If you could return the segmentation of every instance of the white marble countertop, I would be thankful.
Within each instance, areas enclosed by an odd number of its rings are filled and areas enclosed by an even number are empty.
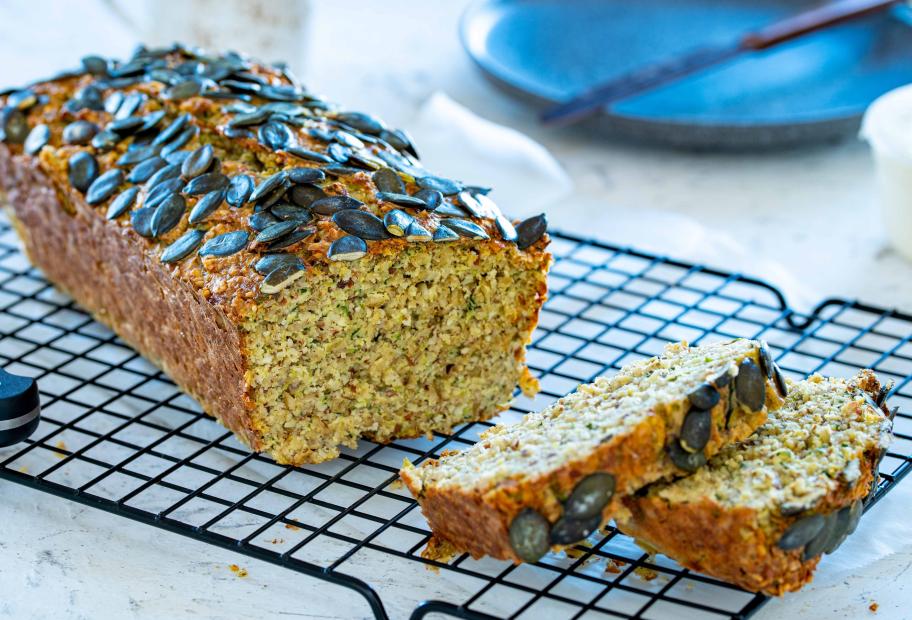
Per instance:
[[[575,133],[545,131],[534,123],[531,112],[496,90],[479,75],[461,49],[455,27],[464,1],[388,0],[382,4],[328,0],[314,2],[306,60],[298,63],[304,82],[335,100],[374,112],[394,124],[409,120],[429,94],[440,89],[482,117],[521,129],[551,149],[576,183],[575,194],[548,210],[555,227],[657,251],[653,226],[676,226],[688,220],[738,241],[758,263],[754,275],[780,282],[780,274],[763,270],[773,260],[785,267],[809,301],[833,295],[912,310],[912,265],[887,248],[875,200],[871,159],[865,145],[853,141],[802,151],[756,155],[688,154],[591,141]],[[348,591],[273,566],[0,481],[0,618],[217,618],[270,617],[348,618],[369,616],[366,605]],[[49,73],[91,51],[123,57],[132,49],[134,37],[104,13],[98,0],[76,3],[12,0],[0,4],[0,63],[3,83],[14,83]],[[900,551],[849,573],[828,572],[825,563],[812,587],[765,606],[757,618],[909,618],[912,540]],[[406,617],[415,602],[408,600],[408,585],[379,566],[377,580],[403,596],[385,600],[393,617]],[[705,247],[680,245],[679,259],[706,260]],[[242,565],[250,575],[241,580],[227,568],[232,562]],[[884,503],[908,502],[909,492],[901,490]],[[630,221],[645,217],[651,226],[630,226]],[[867,519],[875,528],[880,504]],[[508,205],[506,210],[522,214],[523,205]],[[880,605],[876,615],[867,609],[873,601]]]

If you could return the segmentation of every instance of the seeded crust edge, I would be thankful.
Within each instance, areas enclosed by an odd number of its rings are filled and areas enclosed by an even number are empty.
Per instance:
[[[490,490],[424,487],[421,468],[436,467],[438,460],[427,461],[416,467],[406,460],[399,475],[419,505],[434,535],[425,551],[425,558],[445,561],[452,552],[466,552],[476,559],[485,556],[521,563],[509,543],[509,527],[514,517],[525,508],[534,508],[553,524],[563,512],[561,499],[566,497],[583,477],[598,471],[607,471],[616,477],[616,492],[602,513],[602,525],[626,513],[622,498],[652,482],[687,474],[671,463],[665,451],[666,437],[677,433],[668,433],[662,411],[648,417],[628,433],[616,436],[585,457],[568,463],[557,469],[523,481],[507,480]],[[724,419],[729,396],[734,385],[734,381],[720,391],[721,400],[712,410],[714,424],[712,437],[705,448],[706,457],[711,457],[727,444],[744,439],[765,422],[768,408],[749,413],[744,407],[723,436],[719,431],[719,421]],[[772,383],[764,377],[767,403],[773,409],[780,407],[782,401]],[[675,419],[679,428],[687,409],[685,397],[665,408],[679,410]],[[755,348],[748,356],[759,365],[759,349]]]
[[[788,527],[802,517],[775,516],[772,529],[766,530],[759,525],[756,510],[745,507],[727,508],[708,498],[692,503],[672,505],[665,499],[653,496],[630,496],[624,501],[628,516],[618,520],[619,529],[646,546],[673,559],[686,568],[714,576],[750,591],[776,596],[799,589],[811,581],[821,555],[802,561],[803,547],[785,552],[775,544]],[[850,486],[842,484],[824,497],[810,511],[826,514],[845,507],[867,495],[874,477],[879,457],[875,449],[863,452],[860,477]],[[855,377],[860,387],[874,397],[878,394],[881,385],[871,371],[864,371]]]
[[[190,285],[171,275],[148,252],[137,235],[103,219],[73,189],[60,187],[43,169],[36,158],[14,154],[4,145],[0,145],[0,191],[5,192],[6,210],[23,244],[29,261],[41,269],[55,285],[75,300],[97,320],[113,329],[118,336],[164,372],[253,450],[263,448],[249,416],[253,406],[244,377],[245,363],[242,334],[233,321],[218,307],[200,296]],[[167,339],[168,334],[187,334],[192,324],[194,347],[174,346]],[[129,280],[131,286],[125,290],[115,281]],[[105,280],[100,279],[99,270],[104,270]],[[114,265],[117,273],[105,267]]]

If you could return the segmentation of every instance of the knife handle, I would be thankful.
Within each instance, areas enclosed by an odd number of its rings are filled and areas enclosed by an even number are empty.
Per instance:
[[[746,35],[741,40],[740,45],[742,49],[753,50],[761,50],[805,34],[845,21],[879,11],[893,4],[897,4],[901,0],[842,0],[824,5],[785,19]]]
[[[34,379],[10,373],[0,367],[0,447],[10,446],[26,439],[36,430],[40,422],[40,399],[37,384]]]

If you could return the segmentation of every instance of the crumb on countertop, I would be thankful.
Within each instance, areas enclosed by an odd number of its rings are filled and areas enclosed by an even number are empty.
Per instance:
[[[295,525],[286,522],[285,527],[286,529],[294,531],[299,531],[301,528]]]
[[[641,567],[634,568],[634,571],[639,577],[645,581],[651,581],[657,578],[658,574],[655,570],[645,567]]]
[[[626,562],[619,560],[608,558],[605,568],[605,572],[613,574],[617,574],[621,573],[621,567],[625,566]]]
[[[246,569],[242,568],[235,564],[231,564],[228,568],[240,578],[244,578],[248,576],[248,572]]]
[[[871,612],[875,613],[877,612],[879,608],[879,604],[876,602],[872,602],[868,607]]]
[[[55,447],[62,451],[66,451],[67,447],[64,441],[60,439],[55,445]],[[55,457],[59,459],[63,459],[67,457],[67,455],[60,452],[55,452]]]

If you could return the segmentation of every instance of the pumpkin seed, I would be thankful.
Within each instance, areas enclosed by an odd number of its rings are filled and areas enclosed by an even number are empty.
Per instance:
[[[383,123],[378,119],[365,113],[357,112],[342,112],[335,116],[336,120],[359,131],[374,135],[378,134],[385,128]]]
[[[313,202],[309,207],[315,212],[322,215],[332,215],[339,211],[346,209],[358,209],[363,206],[362,202],[349,196],[337,195],[324,197]]]
[[[473,217],[482,218],[486,216],[483,206],[481,204],[474,195],[467,191],[462,191],[457,194],[456,202],[461,206]]]
[[[201,175],[207,170],[212,163],[214,158],[214,148],[209,144],[204,144],[193,151],[182,161],[181,172],[182,176],[186,179],[192,179]]]
[[[823,553],[830,554],[836,550],[848,536],[848,528],[850,524],[850,507],[847,506],[832,514],[833,526],[828,537],[823,546]]]
[[[305,269],[303,264],[289,263],[278,267],[269,273],[265,278],[261,284],[260,290],[265,294],[275,294],[286,288],[293,282],[304,275]]]
[[[413,221],[406,230],[405,235],[405,240],[412,242],[428,242],[432,240],[432,236],[430,232],[416,221]]]
[[[836,513],[831,513],[823,516],[823,525],[819,533],[808,543],[805,546],[802,558],[805,561],[822,554],[830,540],[837,523]]]
[[[615,478],[611,473],[598,472],[589,475],[582,479],[575,487],[565,503],[565,509],[564,516],[571,519],[583,520],[598,516],[600,518],[603,510],[608,504],[613,496],[616,484]]]
[[[282,253],[277,253],[264,256],[255,263],[254,268],[257,272],[263,275],[267,275],[271,272],[280,267],[287,265],[297,265],[304,266],[303,261],[295,255]]]
[[[696,409],[691,409],[686,415],[682,424],[680,435],[680,442],[683,449],[688,452],[699,452],[703,450],[711,437],[712,429],[712,416],[710,410]]]
[[[92,55],[82,57],[81,61],[82,65],[86,72],[95,75],[105,77],[108,73],[108,61],[100,56]]]
[[[550,550],[550,526],[548,522],[541,514],[530,508],[525,508],[512,520],[509,530],[509,538],[512,549],[521,560],[532,563],[536,562]]]
[[[145,122],[144,118],[136,116],[132,116],[121,119],[112,121],[106,126],[106,130],[111,131],[122,136],[127,136],[135,133],[143,126]]]
[[[383,219],[383,223],[387,231],[393,235],[399,237],[404,236],[407,229],[414,220],[412,216],[401,210],[397,209],[393,209],[385,214]]]
[[[288,197],[292,203],[300,207],[309,208],[315,201],[326,197],[325,191],[313,185],[305,184],[303,185],[296,185],[291,188],[288,193]]]
[[[284,171],[280,171],[266,178],[260,182],[249,196],[249,201],[256,202],[261,198],[287,183],[287,173]]]
[[[517,233],[517,246],[520,250],[524,250],[537,242],[545,234],[547,227],[547,220],[544,214],[527,218],[516,227]]]
[[[177,117],[153,140],[152,144],[163,145],[168,143],[182,132],[188,124],[192,118],[190,114],[184,113]]]
[[[191,254],[202,243],[205,233],[203,230],[190,229],[164,249],[160,257],[161,262],[166,264],[179,261]]]
[[[33,91],[29,89],[22,89],[11,92],[7,98],[6,105],[17,109],[24,112],[28,110],[37,104],[39,100],[37,94]]]
[[[99,150],[109,150],[115,147],[122,137],[117,134],[106,130],[102,130],[93,137],[90,144],[95,148]]]
[[[739,364],[738,374],[735,380],[735,387],[738,400],[752,411],[758,411],[762,409],[765,403],[765,391],[766,385],[762,374],[759,368],[752,359],[746,358]]]
[[[201,86],[198,81],[190,79],[173,85],[165,89],[161,94],[161,98],[168,100],[183,100],[200,94],[201,90]]]
[[[141,117],[143,122],[137,131],[137,133],[142,134],[156,128],[165,117],[166,114],[164,110],[159,110]]]
[[[448,218],[441,221],[443,225],[460,235],[460,236],[469,238],[488,239],[489,237],[485,230],[476,224],[470,221],[456,218]]]
[[[397,129],[392,131],[384,130],[378,136],[399,151],[403,151],[419,159],[418,154],[414,146],[411,137],[403,130]]]
[[[257,135],[259,142],[274,151],[283,150],[294,143],[294,137],[290,129],[285,124],[273,121],[270,121],[260,126]]]
[[[347,235],[334,241],[330,246],[327,253],[327,257],[331,260],[336,261],[352,261],[357,260],[366,255],[368,248],[365,241],[355,236]]]
[[[441,224],[435,231],[433,237],[433,242],[449,242],[459,240],[459,235],[454,232],[446,226]]]
[[[678,441],[672,441],[668,447],[668,454],[673,464],[685,472],[692,473],[696,471],[706,463],[706,457],[702,451],[693,452],[689,452],[682,447]]]
[[[111,203],[106,214],[106,219],[113,220],[119,217],[132,208],[136,201],[139,191],[139,187],[130,187],[119,194]]]
[[[85,193],[98,176],[99,172],[99,168],[96,158],[89,153],[85,152],[79,152],[72,155],[68,161],[68,179],[72,187],[81,192]]]
[[[516,241],[518,235],[516,230],[512,223],[502,214],[498,213],[495,218],[495,223],[501,236],[504,240],[510,242]]]
[[[169,164],[165,160],[157,156],[154,156],[138,164],[127,176],[127,180],[132,183],[144,183],[150,179],[153,175]]]
[[[253,241],[258,244],[267,244],[280,238],[292,232],[299,225],[295,220],[277,222],[270,225],[258,233]]]
[[[127,150],[117,161],[117,166],[128,166],[135,165],[154,157],[158,157],[161,149],[158,145],[150,144],[151,145],[138,146],[131,145]]]
[[[155,208],[167,198],[172,194],[179,193],[183,188],[183,180],[179,178],[173,178],[162,182],[155,186],[152,190],[148,191],[143,202],[143,206]]]
[[[208,256],[223,257],[232,255],[244,249],[249,241],[249,234],[245,231],[238,230],[221,234],[208,240],[198,252],[199,256]]]
[[[157,171],[146,181],[144,186],[146,191],[150,191],[163,182],[176,179],[180,176],[181,167],[176,164],[171,164],[163,167]]]
[[[98,176],[95,181],[91,184],[86,193],[86,202],[91,205],[96,205],[106,200],[112,196],[116,190],[124,181],[124,175],[122,170],[118,168],[113,168]]]
[[[390,202],[402,206],[423,209],[427,207],[426,203],[421,199],[405,194],[397,194],[382,192],[377,193],[377,199],[381,201]]]
[[[773,379],[773,369],[774,363],[768,344],[763,340],[759,340],[758,357],[761,370],[767,379]]]
[[[447,216],[459,218],[463,218],[468,217],[469,214],[462,208],[454,203],[446,202],[441,203],[434,212],[442,216]]]
[[[363,141],[347,131],[337,130],[331,135],[327,141],[334,140],[351,149],[360,149],[365,148],[365,144]]]
[[[177,226],[181,219],[186,208],[186,202],[183,196],[179,194],[172,193],[160,203],[152,217],[150,225],[153,237],[159,237],[165,234]]]
[[[280,221],[268,211],[263,211],[258,213],[255,213],[247,218],[248,227],[257,232],[261,232],[270,226]]]
[[[561,518],[552,526],[550,534],[550,543],[554,545],[568,545],[582,541],[589,537],[592,533],[596,531],[601,523],[601,515],[596,515],[586,519],[572,519],[565,516]]]
[[[254,182],[253,178],[245,174],[241,174],[232,178],[229,184],[226,197],[227,202],[234,207],[241,207],[249,200],[254,188]]]
[[[382,168],[372,173],[372,179],[380,193],[395,194],[406,194],[406,187],[400,176],[395,172],[389,168]]]
[[[0,142],[4,142],[10,144],[22,144],[26,139],[30,131],[25,115],[18,108],[8,106],[0,110]]]
[[[241,127],[245,127],[262,124],[267,121],[271,113],[270,111],[262,108],[258,108],[250,112],[238,114],[231,119],[228,123],[228,127],[234,128]],[[224,81],[222,85],[226,85]]]
[[[209,172],[196,177],[189,181],[184,191],[189,196],[200,195],[219,190],[227,189],[230,183],[230,179],[220,172]]]
[[[327,152],[330,157],[340,163],[346,163],[352,155],[351,149],[339,143],[332,143],[327,147]]]
[[[252,132],[244,128],[232,127],[229,126],[225,128],[223,132],[225,136],[234,139],[252,139],[256,136]]]
[[[854,533],[860,521],[863,511],[864,506],[862,500],[859,499],[854,501],[849,508],[849,519],[846,528],[847,536]]]
[[[137,92],[131,92],[124,97],[124,99],[118,109],[113,115],[113,120],[120,120],[132,116],[145,101],[145,95]]]
[[[33,156],[38,154],[44,146],[48,144],[51,135],[49,128],[46,124],[38,124],[30,131],[24,142],[24,151],[28,154]]]
[[[62,134],[64,144],[81,145],[89,144],[91,140],[98,132],[100,128],[96,124],[83,120],[79,120],[68,124],[64,128]]]
[[[422,176],[415,179],[420,188],[440,191],[444,196],[457,195],[463,188],[462,184],[452,180],[440,177],[430,176]]]
[[[433,211],[440,207],[443,202],[443,194],[437,190],[427,189],[421,189],[412,196],[423,201],[426,209]],[[460,210],[456,213],[450,213],[447,215],[454,215],[458,217],[466,216],[466,214]]]
[[[117,112],[124,99],[123,92],[115,90],[104,100],[104,109],[108,114],[113,115]]]
[[[287,248],[312,235],[316,232],[316,228],[312,227],[305,227],[297,230],[269,244],[266,250],[267,252],[271,252]]]
[[[141,237],[152,238],[151,223],[152,216],[155,212],[155,209],[150,207],[141,207],[141,208],[134,210],[131,215],[131,226]]]
[[[786,381],[778,365],[779,364],[773,364],[773,378],[777,391],[782,398],[785,398],[788,394],[788,390]]]
[[[313,161],[321,163],[331,163],[335,161],[332,158],[326,155],[297,146],[290,146],[285,149],[289,153],[304,160]]]
[[[295,184],[307,184],[318,183],[324,181],[326,176],[324,172],[318,168],[300,167],[298,168],[294,168],[287,171],[288,180]]]
[[[816,514],[798,520],[788,527],[777,542],[777,546],[784,551],[788,551],[802,547],[806,545],[810,542],[820,533],[824,526],[825,520],[822,515]]]
[[[336,212],[332,217],[333,221],[339,228],[345,232],[365,240],[380,240],[389,238],[390,234],[387,230],[382,220],[374,215],[368,212],[355,209],[345,209]]]
[[[331,164],[323,168],[325,173],[332,176],[337,177],[349,176],[360,172],[360,170],[353,167],[336,164]]]
[[[308,209],[291,204],[285,203],[278,203],[269,208],[272,215],[281,220],[291,220],[296,221],[299,225],[308,223],[314,218]]]
[[[714,386],[708,383],[705,383],[694,390],[688,396],[691,406],[697,409],[710,410],[718,404],[720,400],[720,394]]]
[[[164,145],[161,150],[161,156],[166,157],[171,153],[177,151],[183,147],[199,133],[199,128],[195,126],[191,126],[186,129],[170,142]]]
[[[190,211],[188,221],[192,226],[204,220],[217,210],[225,200],[226,196],[226,189],[221,189],[209,192],[201,197]]]

